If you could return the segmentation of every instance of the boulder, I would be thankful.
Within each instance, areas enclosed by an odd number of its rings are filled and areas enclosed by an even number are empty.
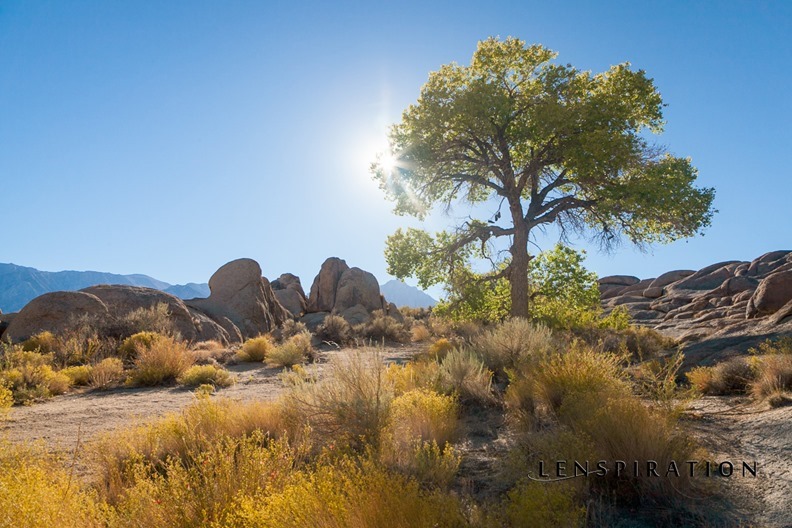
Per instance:
[[[369,310],[364,306],[360,304],[359,304],[346,308],[338,314],[345,319],[351,326],[368,322],[371,318],[370,310]]]
[[[765,275],[790,262],[790,258],[792,257],[792,251],[786,250],[779,250],[766,253],[752,261],[748,267],[747,274],[753,276],[760,276]]]
[[[285,273],[271,283],[271,285],[276,297],[283,307],[290,312],[293,317],[298,318],[304,314],[307,310],[308,302],[301,284],[299,277],[289,273]]]
[[[390,316],[400,323],[404,324],[405,320],[403,315],[398,308],[394,303],[387,303],[385,310],[386,315]]]
[[[378,282],[373,274],[355,267],[344,271],[339,279],[332,311],[334,313],[342,313],[350,308],[360,305],[369,312],[374,310],[383,309],[383,300],[379,288]]]
[[[658,277],[650,284],[649,288],[662,288],[692,275],[696,272],[692,270],[674,270],[663,274]]]
[[[227,344],[230,338],[229,333],[219,325],[204,315],[191,312],[184,301],[170,294],[157,290],[149,288],[124,285],[100,285],[84,288],[82,292],[94,295],[103,301],[111,315],[115,317],[122,317],[137,309],[150,309],[159,304],[167,305],[170,320],[174,328],[185,339],[193,342],[197,341],[216,340]]]
[[[792,301],[792,271],[783,271],[770,274],[759,283],[746,308],[746,317],[749,318],[771,314],[777,311],[790,301]]]
[[[294,289],[287,288],[285,289],[273,289],[274,294],[278,301],[285,309],[289,311],[291,315],[297,318],[301,317],[306,311],[307,306],[306,299],[302,296]]]
[[[644,298],[655,299],[661,297],[664,293],[663,287],[650,287],[645,289],[642,294]]]
[[[330,315],[330,312],[316,312],[314,313],[309,313],[300,318],[300,322],[304,323],[309,331],[314,332],[324,321],[326,317]]]
[[[721,285],[727,279],[734,276],[734,270],[743,262],[737,261],[725,261],[705,267],[691,275],[670,285],[668,290],[711,290]]]
[[[226,318],[238,328],[242,338],[250,338],[271,331],[290,317],[286,309],[278,302],[268,280],[261,275],[261,269],[258,263],[251,259],[244,258],[232,261],[219,268],[209,280],[210,296],[205,299],[195,299],[188,301],[188,305],[206,314],[216,322]]]
[[[330,257],[322,265],[319,273],[313,282],[308,300],[308,312],[312,313],[326,311],[332,311],[335,305],[337,287],[342,274],[349,269],[345,261],[336,257]]]
[[[777,325],[782,323],[786,319],[792,317],[792,300],[783,306],[770,317],[769,322],[772,325]]]
[[[642,295],[643,291],[650,287],[651,283],[655,280],[652,278],[648,279],[641,280],[637,283],[630,286],[625,287],[619,294],[621,296],[626,296],[630,294],[637,295]]]
[[[85,315],[89,316],[104,317],[109,317],[108,309],[103,301],[93,294],[83,292],[59,291],[44,294],[31,300],[13,319],[4,333],[2,338],[17,342],[22,341],[41,331],[48,331],[58,334],[68,329],[76,317]]]
[[[640,280],[638,277],[622,275],[616,275],[612,276],[607,276],[599,279],[598,282],[599,285],[608,285],[627,286],[631,286],[640,282]]]
[[[13,313],[4,314],[0,313],[0,339],[2,339],[5,331],[8,327],[17,314]]]

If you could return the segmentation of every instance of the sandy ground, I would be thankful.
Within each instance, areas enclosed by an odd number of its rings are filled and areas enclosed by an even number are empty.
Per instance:
[[[88,441],[100,434],[135,423],[149,421],[165,414],[178,411],[196,400],[192,390],[178,387],[156,387],[152,388],[121,388],[105,391],[89,391],[75,392],[28,406],[18,406],[13,408],[7,421],[0,423],[0,439],[5,438],[13,442],[26,442],[43,441],[49,449],[71,451],[80,443]],[[249,363],[226,367],[237,376],[237,384],[217,392],[222,396],[243,401],[272,399],[282,392],[284,387],[278,376],[283,369],[277,368],[268,368],[262,364]],[[383,355],[385,361],[403,361],[411,357],[418,350],[414,345],[396,348],[385,348]],[[319,360],[313,367],[320,372],[328,360],[339,352],[327,351],[322,354]]]
[[[737,470],[733,478],[725,479],[739,513],[753,526],[788,528],[792,527],[792,405],[773,409],[764,404],[756,404],[744,397],[703,397],[691,405],[689,423],[700,440],[709,450],[717,461],[729,460],[735,462],[735,468],[741,467],[742,461],[757,462],[757,478],[737,476]]]

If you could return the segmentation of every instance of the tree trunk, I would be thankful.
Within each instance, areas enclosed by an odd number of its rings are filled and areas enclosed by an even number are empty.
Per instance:
[[[511,257],[510,277],[511,317],[517,317],[528,318],[529,312],[528,302],[529,298],[528,283],[528,267],[530,260],[527,248],[528,242],[528,229],[524,221],[522,208],[519,202],[510,206],[515,232],[512,245],[510,249]]]

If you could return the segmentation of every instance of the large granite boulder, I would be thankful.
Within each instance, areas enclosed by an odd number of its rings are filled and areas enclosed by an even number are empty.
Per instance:
[[[766,278],[762,279],[748,303],[746,310],[746,317],[751,318],[772,314],[780,309],[789,302],[792,301],[792,271],[783,271],[770,274]]]
[[[332,311],[334,307],[336,299],[336,291],[340,280],[343,273],[349,269],[345,261],[336,257],[330,257],[322,265],[319,273],[314,280],[310,292],[308,300],[308,312],[315,312]]]
[[[333,313],[341,313],[357,305],[361,305],[365,309],[370,312],[374,310],[383,309],[383,301],[380,291],[378,282],[373,274],[356,267],[345,270],[339,280],[334,302],[333,309]]]
[[[150,309],[159,304],[166,304],[170,321],[174,328],[185,340],[193,342],[211,340],[215,340],[225,343],[234,340],[224,328],[204,315],[194,310],[190,310],[184,301],[172,295],[156,289],[124,285],[98,285],[86,288],[80,291],[94,295],[104,302],[111,316],[120,318],[135,310],[142,309]]]
[[[272,330],[291,317],[288,311],[278,302],[268,280],[262,276],[259,264],[251,259],[244,258],[232,261],[224,265],[210,278],[209,285],[211,293],[207,299],[193,299],[187,302],[188,306],[199,310],[218,322],[228,320],[237,328],[243,338],[250,338]]]
[[[283,307],[287,309],[293,317],[298,318],[306,313],[308,302],[301,284],[299,277],[289,273],[285,273],[271,283],[272,288],[276,297]]]
[[[2,338],[17,342],[22,341],[42,331],[49,331],[57,334],[69,329],[75,318],[83,315],[101,317],[109,316],[108,308],[103,301],[93,294],[84,292],[59,291],[44,294],[32,300],[12,319]]]

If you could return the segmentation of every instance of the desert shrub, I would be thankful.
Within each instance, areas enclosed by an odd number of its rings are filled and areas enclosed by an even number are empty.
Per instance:
[[[757,358],[755,379],[750,382],[749,387],[752,396],[757,399],[773,398],[778,403],[784,403],[783,392],[792,391],[792,353],[776,353]]]
[[[431,332],[426,325],[422,324],[416,324],[411,329],[411,340],[414,342],[422,342],[426,341],[431,338]]]
[[[338,345],[342,345],[350,343],[352,339],[352,329],[348,322],[343,317],[335,315],[328,315],[324,320],[322,324],[317,327],[316,332],[317,337],[323,341],[334,343]]]
[[[75,386],[85,386],[89,384],[93,368],[89,365],[81,365],[79,366],[73,366],[62,369],[60,372],[69,379],[70,385]]]
[[[296,458],[291,448],[283,442],[268,442],[262,433],[255,433],[247,437],[220,437],[214,443],[186,450],[186,460],[171,458],[155,469],[144,460],[133,460],[126,471],[130,478],[122,493],[112,499],[113,514],[109,526],[114,527],[170,527],[227,526],[223,519],[230,517],[238,508],[237,503],[241,498],[254,497],[261,498],[284,487],[285,483],[291,480]]]
[[[423,441],[433,441],[442,446],[453,441],[457,431],[457,415],[458,411],[455,399],[451,396],[443,395],[433,391],[424,389],[416,389],[405,393],[393,399],[390,411],[389,431],[397,442],[410,442],[415,439]]]
[[[177,382],[182,385],[189,387],[195,387],[205,384],[209,384],[215,387],[227,387],[233,385],[235,381],[234,377],[227,370],[211,365],[198,365],[190,367],[186,370],[178,377]]]
[[[404,325],[392,317],[384,314],[383,310],[375,310],[372,314],[371,319],[362,326],[361,337],[371,340],[378,341],[382,340],[400,342],[406,342],[410,336]]]
[[[302,322],[291,319],[288,319],[274,332],[279,342],[283,342],[295,335],[309,332],[306,325]]]
[[[89,380],[89,385],[94,388],[99,389],[106,389],[123,378],[124,372],[123,362],[118,358],[105,358],[91,369]]]
[[[445,338],[439,338],[429,346],[427,353],[431,358],[440,359],[444,358],[447,353],[454,349],[454,345],[449,339]]]
[[[499,511],[491,524],[506,527],[548,527],[553,526],[575,528],[583,525],[586,514],[586,509],[577,503],[575,495],[577,490],[567,482],[543,483],[528,481],[523,481],[507,493],[507,497],[502,503]]]
[[[80,490],[70,471],[56,463],[52,458],[37,448],[24,447],[2,442],[0,448],[0,526],[19,528],[38,528],[44,526],[71,528],[87,528],[104,526],[98,505],[91,493]]]
[[[463,401],[473,401],[483,403],[489,403],[493,401],[492,390],[492,374],[477,355],[469,349],[454,349],[445,356],[440,365],[441,382],[446,390],[456,392]]]
[[[389,383],[392,384],[395,395],[400,395],[413,390],[420,389],[426,389],[437,391],[442,390],[442,376],[439,363],[435,361],[425,360],[416,360],[401,365],[393,363],[387,367],[386,374]]]
[[[312,357],[313,349],[311,342],[311,335],[307,332],[293,335],[280,345],[276,346],[268,355],[266,359],[267,365],[273,367],[290,367],[302,363],[307,358]]]
[[[263,335],[246,340],[234,357],[237,362],[263,362],[268,355],[274,350],[275,346],[270,335]]]
[[[641,395],[649,399],[659,406],[672,413],[682,413],[693,396],[690,391],[681,391],[677,382],[679,371],[685,358],[680,350],[674,354],[664,358],[659,358],[644,362],[634,369],[635,383]]]
[[[507,369],[512,369],[524,362],[534,360],[545,356],[555,349],[554,339],[551,331],[545,326],[535,324],[520,318],[512,318],[492,329],[483,333],[474,340],[473,347],[489,368],[496,372],[502,373]]]
[[[367,444],[378,446],[380,435],[387,421],[393,391],[385,372],[385,368],[378,349],[364,347],[345,352],[333,358],[328,365],[324,378],[319,380],[309,377],[295,377],[285,396],[285,406],[292,424],[297,425],[308,424],[317,436],[327,442],[333,441],[360,450]]]
[[[143,332],[151,332],[164,335],[178,337],[170,315],[169,309],[166,303],[161,302],[149,308],[138,308],[129,312],[118,319],[119,333],[123,336]]]
[[[693,386],[704,394],[715,395],[724,395],[745,392],[756,375],[745,357],[734,357],[710,367],[698,367],[687,374],[688,379]]]
[[[156,338],[150,345],[140,344],[135,347],[136,355],[133,367],[129,374],[129,380],[132,385],[143,386],[151,386],[174,380],[178,377],[194,363],[194,357],[183,343],[171,337]]]
[[[69,389],[69,379],[64,375],[52,370],[53,354],[44,354],[34,351],[26,351],[17,346],[7,346],[0,362],[0,384],[4,385],[11,390],[15,402],[25,404],[38,400],[45,399],[57,394],[61,394]]]
[[[267,526],[273,528],[303,526],[375,528],[386,526],[396,528],[431,528],[460,527],[466,525],[459,501],[448,492],[423,490],[417,481],[391,472],[371,461],[360,462],[344,458],[332,463],[322,463],[311,471],[297,473],[292,481],[267,497],[246,497],[240,501],[238,507],[225,523],[227,527]]]
[[[134,334],[124,339],[118,347],[117,352],[118,356],[124,361],[130,363],[135,360],[140,349],[145,348],[150,348],[160,341],[167,340],[167,336],[156,332],[142,331]]]
[[[284,421],[281,407],[278,403],[262,402],[238,402],[223,398],[214,399],[202,398],[178,413],[170,414],[151,423],[117,430],[100,437],[90,450],[89,456],[93,468],[99,479],[98,486],[103,496],[112,502],[117,502],[126,489],[138,479],[132,468],[138,463],[151,468],[164,468],[170,459],[178,461],[182,464],[201,466],[203,459],[201,453],[210,449],[224,438],[242,438],[258,431],[267,438],[278,438],[286,434],[293,438],[300,432],[291,434]]]
[[[208,340],[191,345],[190,349],[195,359],[196,364],[203,365],[215,365],[225,362],[233,356],[234,352],[221,342],[214,340]]]
[[[14,400],[12,391],[6,387],[4,383],[0,381],[0,421],[4,420],[7,416],[11,407],[13,406]]]
[[[47,331],[43,331],[32,336],[21,344],[22,350],[39,352],[43,354],[48,354],[54,352],[60,348],[60,343],[57,337],[51,332]]]
[[[749,349],[750,354],[758,355],[792,354],[792,336],[782,336],[775,339],[767,339],[761,343],[756,347]]]

